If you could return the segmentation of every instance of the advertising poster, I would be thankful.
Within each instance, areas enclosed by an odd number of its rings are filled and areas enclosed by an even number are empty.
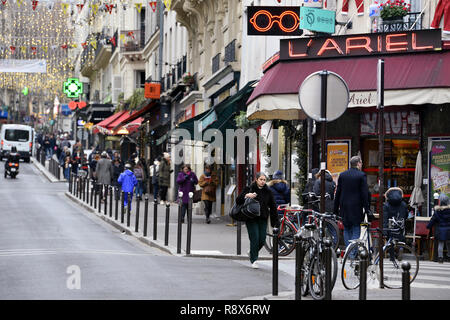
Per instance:
[[[340,173],[348,170],[349,166],[349,152],[350,154],[349,145],[349,141],[327,141],[327,168],[331,173],[335,182],[337,182],[337,179]]]
[[[432,141],[431,149],[430,154],[430,183],[431,191],[430,195],[433,195],[435,192],[440,193],[444,193],[450,196],[450,140]]]

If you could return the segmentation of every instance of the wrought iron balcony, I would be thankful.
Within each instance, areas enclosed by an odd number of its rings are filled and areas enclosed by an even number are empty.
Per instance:
[[[120,35],[118,40],[120,44],[120,48],[122,52],[133,52],[140,51],[144,48],[145,44],[145,30],[125,30],[127,31],[122,31],[121,30]]]
[[[420,15],[420,12],[410,12],[404,17],[400,20],[383,20],[379,23],[377,32],[393,32],[397,31],[418,30],[422,30],[422,23],[423,15]]]

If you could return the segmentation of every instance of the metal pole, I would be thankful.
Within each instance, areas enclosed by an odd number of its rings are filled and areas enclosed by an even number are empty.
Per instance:
[[[364,249],[366,248],[360,248],[360,255],[361,259],[360,270],[360,275],[359,296],[359,300],[366,300],[367,298],[367,275],[368,259],[368,255],[367,250]]]
[[[332,300],[332,280],[331,282],[332,277],[331,258],[332,253],[331,252],[331,247],[332,243],[331,240],[327,239],[324,241],[325,247],[325,296],[325,300]]]
[[[144,218],[144,223],[143,236],[146,237],[147,235],[148,216],[148,208],[149,202],[148,195],[146,195],[145,197],[145,201]]]
[[[133,193],[128,192],[127,195],[127,227],[131,226],[130,225],[131,208],[131,194]]]
[[[274,296],[278,296],[278,237],[279,229],[277,228],[273,228],[273,239],[272,258],[273,256],[272,263],[272,281],[273,279],[272,286],[272,295]]]
[[[118,218],[118,209],[119,195],[119,191],[118,187],[115,187],[114,189],[115,193],[114,198],[115,196],[115,219],[117,222]]]
[[[92,184],[91,188],[90,201],[90,206],[94,205],[93,204],[94,192],[94,187]]]
[[[73,178],[71,174],[69,174],[69,193],[73,194],[72,193],[72,188]]]
[[[402,300],[410,300],[410,271],[409,271],[411,267],[410,263],[406,261],[404,261],[401,265],[403,271],[402,274]]]
[[[157,240],[157,210],[158,208],[157,203],[157,199],[155,199],[154,202],[154,207],[153,214],[154,212],[153,229],[153,240]]]
[[[377,81],[378,101],[377,105],[378,113],[379,143],[379,193],[378,201],[380,237],[379,235],[378,251],[380,259],[379,263],[380,277],[380,288],[384,288],[383,256],[382,251],[384,239],[383,238],[383,205],[384,183],[384,60],[379,58],[378,62],[377,75],[378,80]]]
[[[124,204],[124,200],[125,194],[124,196],[125,192],[123,190],[121,193],[121,222],[123,225],[124,221],[124,210],[125,212]]]
[[[186,254],[189,255],[191,250],[191,246],[192,230],[192,214],[193,196],[193,192],[190,192],[189,195],[188,212],[187,210],[188,218],[187,233],[186,250]]]
[[[104,198],[103,196],[104,202],[104,215],[107,215],[107,207],[108,191],[108,187],[107,185],[103,185],[104,193]]]
[[[113,187],[111,186],[109,186],[110,202],[109,201],[110,208],[110,212],[109,217],[112,218],[113,206]]]
[[[136,199],[136,210],[135,227],[135,232],[138,232],[139,224],[140,208],[140,200],[137,196]]]
[[[95,190],[96,183],[94,183],[94,209],[97,209],[97,193],[96,195],[97,190]]]
[[[241,221],[237,221],[237,255],[241,255],[241,230],[242,228]]]
[[[102,186],[104,185],[98,184],[98,213],[101,213],[101,207],[102,191]]]
[[[91,179],[87,178],[86,189],[86,202],[88,205],[89,201],[89,190],[90,180]]]
[[[181,214],[182,202],[183,192],[180,191],[179,193],[178,206],[178,215],[177,238],[177,254],[181,254],[182,236],[182,231]]]
[[[326,120],[327,112],[326,114],[327,104],[327,83],[328,71],[324,70],[320,73],[321,79],[321,145],[322,149],[321,156],[321,183],[320,187],[321,189],[320,208],[320,212],[323,213],[325,212],[325,180],[326,158]]]
[[[86,199],[86,194],[85,190],[86,184],[86,178],[82,178],[82,199],[84,203]]]
[[[170,207],[169,203],[166,203],[166,208],[165,225],[165,238],[164,245],[167,246],[168,246],[169,238],[169,225],[170,211]]]
[[[301,290],[303,278],[305,276],[306,278],[306,275],[302,274],[302,267],[304,256],[302,241],[302,239],[301,235],[297,234],[295,236],[296,253],[295,264],[295,300],[301,300]]]

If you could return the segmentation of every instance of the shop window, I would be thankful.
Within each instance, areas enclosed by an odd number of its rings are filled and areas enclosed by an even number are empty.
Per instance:
[[[414,187],[414,180],[416,160],[419,149],[419,140],[413,139],[385,139],[384,152],[384,192],[391,187],[400,187],[404,193],[404,199],[408,201]],[[379,187],[378,189],[379,169],[378,159],[379,149],[378,139],[365,139],[363,142],[363,170],[366,174],[369,191],[371,194],[371,202],[372,208],[379,212],[378,207]]]

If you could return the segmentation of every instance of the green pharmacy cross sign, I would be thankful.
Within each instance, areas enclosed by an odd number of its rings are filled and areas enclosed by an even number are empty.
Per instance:
[[[66,82],[64,82],[63,87],[63,92],[70,98],[78,98],[83,92],[83,85],[79,80],[78,78],[68,78]]]

